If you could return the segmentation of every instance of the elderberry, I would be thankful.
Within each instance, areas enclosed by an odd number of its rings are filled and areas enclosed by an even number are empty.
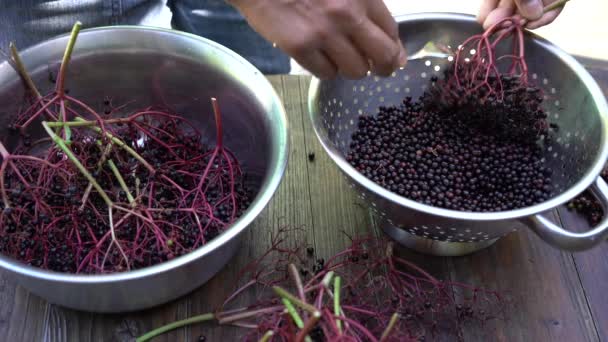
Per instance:
[[[346,159],[351,165],[368,178],[392,192],[428,205],[461,211],[484,212],[504,211],[530,206],[548,200],[552,194],[551,169],[543,167],[542,150],[538,145],[541,135],[548,136],[546,115],[540,108],[540,100],[529,91],[518,92],[521,86],[518,82],[511,80],[504,84],[509,85],[514,92],[512,100],[500,99],[491,95],[483,101],[472,95],[461,96],[460,102],[439,101],[445,89],[440,86],[431,89],[415,102],[407,96],[400,106],[380,107],[376,116],[360,116]]]

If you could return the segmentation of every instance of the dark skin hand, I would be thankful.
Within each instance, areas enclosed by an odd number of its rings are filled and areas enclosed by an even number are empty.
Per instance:
[[[344,77],[354,79],[364,77],[369,70],[379,75],[388,76],[399,67],[405,65],[407,56],[399,38],[397,24],[382,0],[232,0],[231,3],[240,10],[252,27],[263,36],[291,56],[301,65],[320,78],[332,78],[339,74]]]
[[[527,20],[526,28],[531,29],[535,29],[551,23],[559,16],[563,8],[559,8],[543,14],[543,8],[559,0],[484,0],[477,17],[478,21],[486,29],[502,19],[515,15]]]
[[[370,71],[380,76],[387,76],[407,63],[407,55],[399,36],[398,25],[382,0],[227,0],[243,14],[252,28],[296,60],[302,66],[321,79],[331,79],[338,75],[350,79],[358,79],[363,77]],[[528,21],[525,27],[532,29],[551,23],[561,13],[560,9],[543,14],[543,7],[559,0],[484,0],[477,19],[486,28],[506,17],[516,15]]]

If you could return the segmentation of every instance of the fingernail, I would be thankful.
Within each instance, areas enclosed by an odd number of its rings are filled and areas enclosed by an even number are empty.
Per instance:
[[[520,0],[521,7],[520,10],[522,15],[526,18],[531,20],[535,20],[541,17],[543,13],[543,6],[542,1],[538,0]]]
[[[399,65],[399,67],[404,67],[407,63],[407,53],[402,44],[400,47],[400,51],[398,59]]]

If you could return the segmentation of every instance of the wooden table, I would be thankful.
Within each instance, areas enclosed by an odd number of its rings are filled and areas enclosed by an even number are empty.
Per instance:
[[[4,273],[0,273],[0,341],[130,341],[135,336],[166,323],[209,311],[216,306],[230,289],[239,268],[253,256],[260,254],[268,247],[270,234],[283,226],[303,227],[302,231],[293,233],[291,243],[312,245],[320,256],[328,256],[349,244],[343,231],[352,234],[366,234],[372,231],[377,232],[372,217],[345,183],[338,170],[324,153],[313,132],[305,104],[309,78],[294,76],[277,76],[270,79],[284,102],[290,126],[290,162],[282,184],[269,206],[247,232],[242,249],[226,268],[204,286],[184,298],[151,310],[123,315],[102,315],[78,312],[51,305],[14,284]],[[408,252],[409,257],[442,279],[458,280],[509,292],[513,302],[509,307],[506,321],[494,321],[483,331],[461,331],[466,341],[608,341],[608,246],[606,242],[590,252],[574,254],[561,252],[548,246],[530,232],[522,231],[507,236],[489,248],[470,256],[454,258],[432,257]],[[205,335],[208,341],[233,341],[236,333],[229,328],[219,328],[208,324],[188,327],[160,337],[155,341],[198,341],[199,335]],[[608,93],[608,62],[582,60],[604,89]],[[570,227],[587,225],[580,219],[562,208],[554,212],[555,219]],[[309,152],[317,155],[313,162],[308,160]]]

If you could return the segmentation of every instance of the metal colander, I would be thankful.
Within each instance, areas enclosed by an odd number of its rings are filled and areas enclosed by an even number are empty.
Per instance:
[[[463,255],[488,246],[504,235],[524,226],[531,228],[542,238],[558,248],[569,250],[581,250],[593,247],[608,235],[608,221],[604,220],[599,226],[585,233],[572,233],[553,224],[540,214],[566,202],[590,186],[604,205],[608,202],[608,187],[598,176],[608,156],[608,107],[600,89],[583,67],[573,58],[550,43],[530,33],[526,38],[525,48],[532,81],[544,91],[544,105],[550,121],[559,125],[560,129],[551,140],[542,141],[545,165],[553,170],[552,180],[554,191],[552,198],[540,204],[516,210],[492,213],[468,213],[428,206],[400,196],[381,187],[358,172],[346,162],[345,158],[360,115],[376,115],[379,106],[399,105],[405,96],[417,98],[429,87],[433,86],[430,78],[435,75],[440,78],[453,59],[432,57],[412,59],[406,67],[385,78],[370,75],[360,80],[337,79],[329,81],[312,80],[309,95],[309,110],[315,131],[326,151],[346,175],[351,184],[377,215],[385,232],[403,244],[419,251],[439,255]],[[479,33],[481,28],[470,15],[425,13],[397,17],[401,36],[408,51],[420,51],[427,42],[456,47],[469,36]]]

